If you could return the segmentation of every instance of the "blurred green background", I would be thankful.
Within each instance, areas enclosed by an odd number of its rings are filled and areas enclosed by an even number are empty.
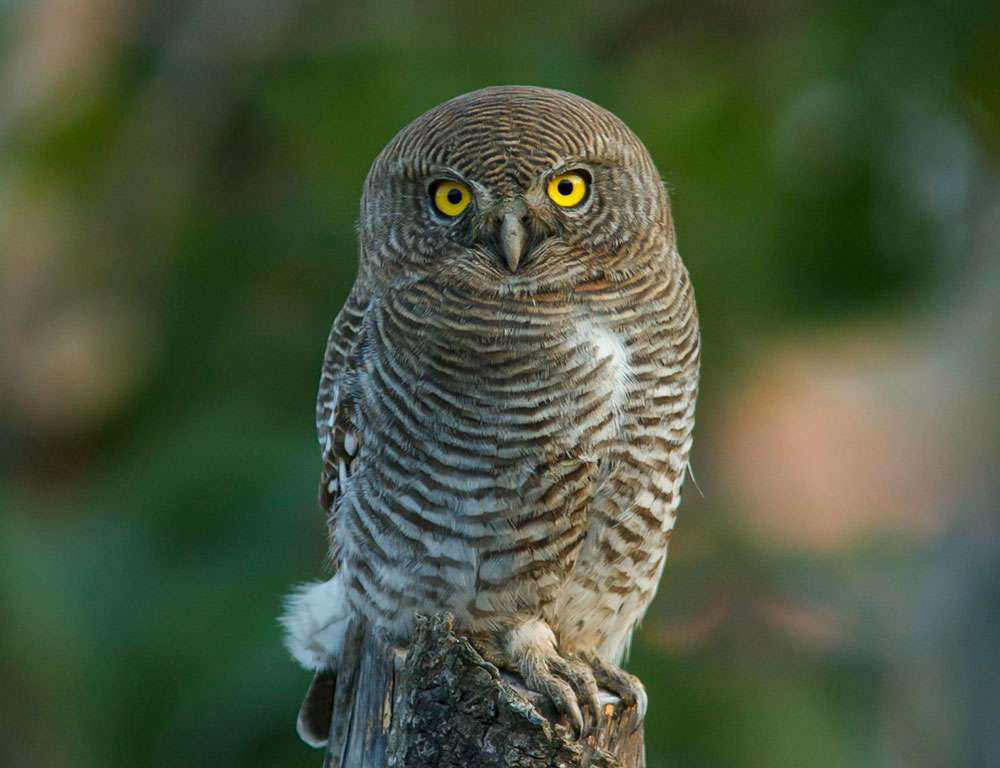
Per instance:
[[[355,276],[358,201],[365,172],[379,149],[412,118],[449,97],[489,84],[530,83],[575,91],[615,111],[646,142],[670,188],[681,248],[699,294],[705,362],[693,466],[701,490],[689,483],[660,592],[635,642],[630,667],[649,687],[648,758],[651,768],[1000,766],[1000,11],[994,1],[809,2],[730,0],[698,2],[340,3],[311,0],[0,0],[0,764],[12,766],[318,766],[322,759],[294,736],[294,717],[309,676],[285,657],[275,619],[288,584],[322,575],[326,533],[315,500],[320,460],[313,427],[314,395],[327,331]]]

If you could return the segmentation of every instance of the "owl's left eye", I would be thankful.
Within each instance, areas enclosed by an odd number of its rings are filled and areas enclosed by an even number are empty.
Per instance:
[[[586,196],[588,186],[585,172],[579,171],[573,171],[556,176],[548,183],[547,193],[551,200],[561,207],[569,208],[579,205]]]
[[[466,209],[471,201],[471,193],[463,184],[452,180],[443,180],[436,183],[431,189],[431,194],[434,206],[441,213],[449,217],[457,217]]]

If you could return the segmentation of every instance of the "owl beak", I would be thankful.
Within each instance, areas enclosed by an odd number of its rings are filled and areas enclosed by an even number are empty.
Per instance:
[[[515,212],[507,212],[503,217],[500,228],[500,241],[505,261],[510,272],[515,273],[523,255],[528,238],[528,234],[524,219],[527,217]]]

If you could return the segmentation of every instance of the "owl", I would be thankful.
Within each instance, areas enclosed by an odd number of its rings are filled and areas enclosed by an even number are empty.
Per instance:
[[[596,713],[598,687],[608,688],[645,714],[646,697],[638,680],[618,667],[655,592],[664,565],[691,448],[701,343],[692,285],[678,253],[667,192],[645,146],[618,117],[582,97],[541,87],[491,87],[454,98],[419,117],[399,133],[377,157],[364,184],[359,228],[360,256],[357,280],[330,333],[322,369],[316,418],[322,457],[320,503],[327,514],[334,578],[302,587],[290,598],[284,621],[288,648],[299,662],[318,673],[299,718],[299,735],[316,747],[326,742],[330,710],[309,703],[329,699],[346,627],[353,618],[406,642],[416,614],[452,613],[457,631],[471,638],[491,662],[520,674],[581,732],[586,707]]]

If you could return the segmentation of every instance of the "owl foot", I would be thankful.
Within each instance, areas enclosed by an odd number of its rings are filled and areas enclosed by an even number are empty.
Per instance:
[[[595,722],[600,709],[597,679],[590,666],[575,658],[566,658],[558,653],[554,634],[549,626],[541,619],[531,619],[513,627],[496,638],[475,643],[486,660],[501,668],[520,673],[529,688],[545,695],[559,712],[566,715],[578,735],[584,735],[584,721],[579,702],[589,706]]]
[[[606,660],[593,649],[582,649],[577,652],[577,656],[589,666],[598,685],[618,695],[622,700],[626,707],[635,705],[638,711],[637,726],[644,720],[648,706],[648,699],[643,685],[638,678],[626,672],[616,665]]]

